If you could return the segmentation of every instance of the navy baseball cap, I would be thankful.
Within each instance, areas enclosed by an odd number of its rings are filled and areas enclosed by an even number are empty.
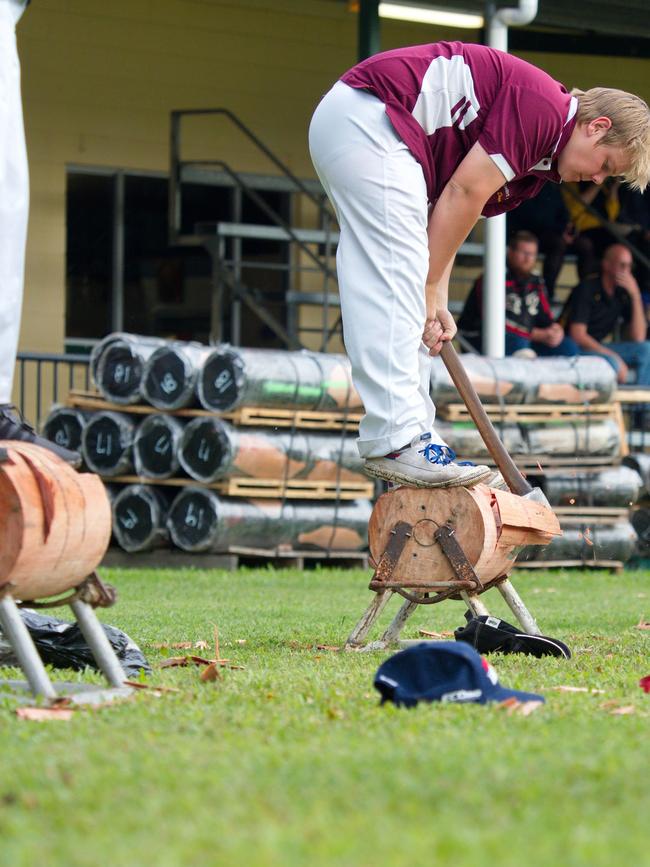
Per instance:
[[[502,702],[513,697],[522,702],[528,701],[545,702],[541,695],[504,688],[499,683],[496,673],[490,664],[471,646],[462,642],[429,642],[415,645],[392,656],[380,666],[375,676],[374,685],[382,695],[381,703],[391,701],[398,706],[413,707],[420,701],[430,702],[437,701],[448,703],[473,703]]]

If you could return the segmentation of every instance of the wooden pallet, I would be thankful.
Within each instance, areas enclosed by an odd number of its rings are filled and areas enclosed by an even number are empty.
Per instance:
[[[66,398],[65,405],[81,409],[110,411],[136,415],[165,414],[187,418],[216,416],[242,426],[312,429],[317,430],[356,431],[363,414],[359,412],[291,410],[265,408],[241,407],[231,412],[220,413],[199,408],[189,408],[174,410],[162,410],[148,404],[115,404],[107,401],[97,392],[72,390]]]
[[[610,526],[624,520],[629,520],[630,508],[591,507],[579,506],[556,506],[551,508],[557,516],[562,526],[573,526],[585,524],[592,526]]]
[[[620,403],[604,403],[602,404],[551,404],[485,405],[484,409],[493,422],[527,424],[581,422],[601,420],[612,418],[619,421],[621,412]],[[447,421],[462,422],[472,422],[471,416],[464,404],[451,404],[438,407],[437,416]]]
[[[367,551],[326,551],[320,550],[298,551],[291,549],[262,549],[242,547],[234,547],[225,552],[211,553],[193,553],[174,548],[162,548],[145,552],[129,553],[117,547],[110,547],[105,555],[101,566],[107,568],[199,568],[203,569],[214,568],[233,570],[249,565],[257,565],[260,561],[278,568],[290,568],[303,569],[312,567],[369,569],[368,555]]]
[[[515,570],[524,569],[559,569],[570,568],[593,569],[607,569],[619,574],[623,572],[625,564],[621,561],[597,560],[562,560],[560,561],[539,561],[517,562],[515,565]]]
[[[374,497],[375,487],[373,482],[358,482],[344,481],[337,485],[336,481],[292,479],[286,481],[237,477],[211,483],[203,483],[190,478],[153,479],[133,475],[123,475],[114,477],[104,477],[104,483],[141,484],[183,487],[192,485],[210,489],[227,496],[240,497],[281,499],[304,499],[343,500],[370,499]]]
[[[641,386],[630,388],[619,388],[615,393],[615,401],[616,401],[622,404],[639,404],[650,403],[650,388]]]

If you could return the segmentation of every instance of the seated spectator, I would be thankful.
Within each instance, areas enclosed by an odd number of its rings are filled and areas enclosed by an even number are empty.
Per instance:
[[[573,248],[577,256],[577,267],[580,280],[597,275],[600,269],[600,262],[606,248],[617,240],[606,224],[618,221],[621,208],[619,196],[620,180],[610,177],[602,184],[596,184],[590,181],[577,183],[562,184],[561,191],[574,229]]]
[[[647,263],[650,258],[650,187],[643,193],[626,186],[621,189],[621,213],[618,220],[630,229],[625,239],[639,251],[646,261],[636,260],[633,272],[639,285],[647,313],[650,306],[650,268]]]
[[[556,283],[568,248],[572,245],[575,236],[573,225],[569,220],[569,213],[563,199],[559,185],[550,183],[545,185],[535,198],[525,201],[515,209],[507,213],[508,237],[524,230],[533,233],[538,239],[540,252],[544,254],[543,268],[542,273],[548,298],[552,301],[554,296]]]
[[[582,354],[603,356],[616,371],[618,383],[626,383],[629,367],[636,369],[636,380],[639,384],[650,385],[650,343],[646,340],[647,323],[638,284],[632,273],[632,255],[625,245],[619,243],[608,246],[604,255],[599,276],[583,280],[573,291],[563,314],[569,334],[577,344]],[[622,342],[603,342],[622,325],[627,326],[627,340]]]
[[[565,336],[562,326],[554,320],[542,278],[533,272],[538,257],[538,244],[536,236],[527,231],[519,231],[510,239],[507,250],[506,297],[506,326],[505,349],[506,355],[512,355],[523,350],[526,354],[546,356],[570,356],[578,354],[578,348],[572,340]],[[476,281],[467,299],[458,324],[459,329],[464,337],[480,352],[482,348],[482,275]]]

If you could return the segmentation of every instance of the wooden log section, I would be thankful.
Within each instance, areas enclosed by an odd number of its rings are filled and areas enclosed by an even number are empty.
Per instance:
[[[132,450],[135,428],[133,421],[125,414],[108,411],[95,413],[88,421],[82,433],[82,446],[84,460],[90,469],[103,476],[115,476],[130,472],[132,468]]]
[[[160,409],[172,410],[190,406],[196,402],[196,384],[199,371],[204,360],[213,352],[213,348],[199,344],[174,342],[161,347],[151,354],[144,367],[141,390],[146,400],[154,406]]]
[[[107,335],[94,349],[90,360],[92,375],[99,389],[107,399],[117,404],[124,405],[136,403],[140,400],[144,363],[156,348],[164,344],[163,340],[159,338],[120,333]]]
[[[136,471],[139,475],[155,479],[167,479],[182,472],[180,468],[178,456],[184,425],[182,421],[170,415],[158,413],[158,414],[146,416],[136,429],[133,444],[133,461]]]
[[[88,413],[78,409],[70,407],[58,406],[51,409],[43,426],[43,435],[48,439],[65,448],[75,451],[80,451],[83,430],[88,420]]]
[[[212,353],[205,361],[197,383],[198,398],[204,408],[217,411],[225,411],[245,406],[258,407],[272,407],[314,410],[357,410],[361,408],[360,399],[352,384],[349,359],[342,355],[306,351],[290,352],[282,350],[251,349],[223,345],[213,348]]]
[[[434,540],[434,534],[441,525],[448,524],[453,528],[455,538],[478,577],[484,585],[508,573],[513,565],[520,545],[546,545],[556,536],[561,535],[560,525],[552,511],[540,504],[507,492],[491,489],[482,484],[469,489],[459,487],[447,489],[419,489],[400,487],[381,496],[376,503],[369,524],[369,542],[372,559],[377,564],[389,541],[392,530],[398,522],[404,521],[413,528],[386,587],[428,589],[437,582],[453,580],[455,576],[452,566],[438,543]]]
[[[120,547],[129,552],[145,551],[168,544],[168,533],[165,522],[172,498],[171,489],[133,484],[122,489],[115,497],[112,504],[114,536]]]
[[[78,473],[50,451],[31,444],[13,441],[1,441],[0,448],[6,450],[6,459],[0,463],[0,585],[12,584],[11,594],[17,599],[30,600],[50,597],[76,586],[96,569],[105,554],[111,536],[111,508],[102,481],[94,474]]]
[[[282,546],[296,550],[309,548],[356,551],[366,547],[370,505],[365,499],[341,503],[296,503],[286,500],[238,499],[217,496],[213,491],[198,487],[185,487],[171,504],[167,522],[171,537],[175,545],[187,551],[226,552],[237,546],[267,549]]]

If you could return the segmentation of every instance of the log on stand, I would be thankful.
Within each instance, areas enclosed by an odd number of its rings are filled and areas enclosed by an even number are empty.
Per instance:
[[[28,443],[0,441],[0,535],[3,541],[0,553],[0,626],[11,646],[27,679],[27,684],[11,682],[5,685],[15,691],[31,690],[33,694],[53,701],[59,699],[62,688],[74,702],[101,701],[130,694],[130,690],[124,686],[125,674],[94,612],[94,607],[112,605],[116,594],[100,581],[95,571],[104,556],[110,539],[111,525],[110,506],[101,480],[95,475],[77,473],[49,450]],[[37,607],[43,599],[46,606],[65,603],[70,605],[93,655],[112,689],[101,690],[81,684],[52,684],[17,607],[16,599]],[[62,600],[50,599],[68,590],[74,591]]]
[[[90,418],[82,434],[82,447],[84,459],[88,467],[95,472],[105,477],[117,476],[127,473],[132,469],[132,448],[135,430],[135,424],[129,416],[111,411],[99,411]]]
[[[473,488],[419,489],[400,487],[382,495],[376,503],[369,525],[369,548],[376,568],[369,588],[382,597],[382,603],[374,600],[347,640],[348,649],[360,648],[385,602],[385,594],[397,593],[407,599],[380,641],[370,644],[370,648],[384,647],[397,639],[406,619],[418,604],[432,604],[451,598],[462,598],[475,613],[486,611],[485,606],[477,597],[493,587],[497,587],[526,632],[538,632],[535,622],[506,578],[522,545],[545,545],[561,532],[557,518],[546,506],[510,493],[478,485]]]

